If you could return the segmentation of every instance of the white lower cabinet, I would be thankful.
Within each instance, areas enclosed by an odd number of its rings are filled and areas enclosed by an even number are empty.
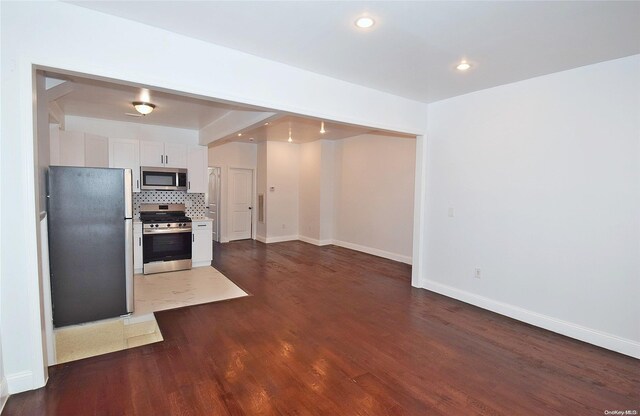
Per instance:
[[[193,220],[192,225],[193,230],[192,233],[192,267],[210,266],[212,259],[213,246],[212,237],[212,220]]]
[[[143,249],[142,242],[143,238],[142,227],[142,223],[134,223],[133,227],[134,229],[133,235],[134,239],[133,243],[134,255],[134,273],[142,273],[143,269]]]

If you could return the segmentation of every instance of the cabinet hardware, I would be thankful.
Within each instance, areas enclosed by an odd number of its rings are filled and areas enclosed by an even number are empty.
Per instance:
[[[188,181],[188,188],[190,191],[190,181]]]
[[[165,164],[168,164],[168,155],[165,155]]]
[[[164,162],[164,158],[162,154],[161,156],[161,164],[165,163]]]
[[[139,246],[143,245],[142,244],[141,241],[141,237],[139,237]]]
[[[140,180],[136,180],[136,189],[139,189],[140,188],[139,181]]]
[[[192,242],[195,242],[195,234],[192,234]]]

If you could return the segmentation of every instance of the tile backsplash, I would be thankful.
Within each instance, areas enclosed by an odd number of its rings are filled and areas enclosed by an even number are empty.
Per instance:
[[[156,203],[160,204],[167,203],[183,203],[186,207],[186,215],[190,217],[204,217],[206,213],[205,198],[205,194],[201,193],[188,193],[185,191],[144,191],[133,194],[133,199],[134,217],[138,217],[139,213],[140,204],[151,203]]]

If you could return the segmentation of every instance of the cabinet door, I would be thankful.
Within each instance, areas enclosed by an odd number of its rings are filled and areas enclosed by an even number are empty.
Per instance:
[[[60,165],[60,136],[61,132],[59,124],[50,124],[50,158],[49,165],[56,166]]]
[[[140,174],[139,151],[139,141],[134,139],[119,139],[109,138],[109,166],[115,168],[130,168],[133,172],[133,192],[140,192]]]
[[[60,131],[59,140],[59,164],[62,166],[76,166],[81,167],[85,166],[85,150],[84,133],[80,132],[66,131]]]
[[[197,222],[193,221],[192,225],[194,229],[192,234],[192,262],[194,267],[206,265],[210,264],[212,257],[212,252],[213,248],[212,244],[211,223],[209,222]]]
[[[207,172],[208,158],[208,151],[206,146],[191,146],[188,150],[187,164],[188,174],[188,193],[206,193],[208,176]]]
[[[164,143],[162,142],[140,141],[140,157],[139,162],[140,166],[161,167],[165,166],[165,160]]]
[[[108,138],[106,137],[90,134],[85,134],[85,153],[84,158],[86,167],[109,167],[109,151]]]
[[[133,244],[134,250],[134,270],[137,272],[141,272],[143,268],[143,263],[142,234],[142,224],[134,224],[134,240]]]
[[[187,168],[187,146],[182,144],[164,143],[165,166],[175,168]]]

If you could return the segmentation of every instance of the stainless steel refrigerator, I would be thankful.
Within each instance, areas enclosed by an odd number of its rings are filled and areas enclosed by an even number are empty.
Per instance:
[[[115,317],[133,312],[133,275],[132,170],[126,169],[92,168],[50,166],[48,173],[48,225],[50,268],[54,326],[58,327]]]

